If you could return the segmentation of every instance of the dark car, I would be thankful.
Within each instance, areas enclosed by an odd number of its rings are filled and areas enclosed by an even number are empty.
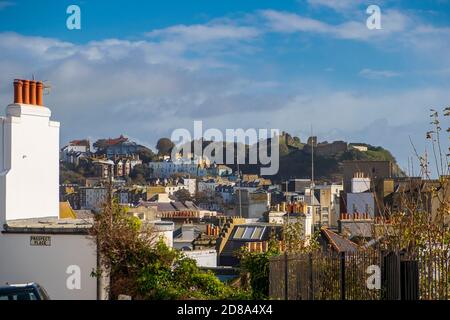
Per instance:
[[[27,284],[20,284],[12,285],[0,286],[0,301],[3,300],[48,300],[50,299],[47,293],[43,287],[36,283],[29,283]]]

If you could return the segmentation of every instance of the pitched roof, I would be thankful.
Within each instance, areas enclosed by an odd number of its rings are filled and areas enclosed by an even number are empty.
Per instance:
[[[335,251],[340,252],[354,252],[358,251],[359,247],[357,244],[342,236],[332,231],[325,227],[321,227],[321,232],[332,247]]]
[[[59,202],[59,218],[62,219],[75,219],[77,218],[76,214],[68,201],[64,202]]]
[[[69,145],[74,146],[84,146],[89,147],[90,145],[90,141],[86,139],[81,139],[83,140],[73,140],[69,142]]]

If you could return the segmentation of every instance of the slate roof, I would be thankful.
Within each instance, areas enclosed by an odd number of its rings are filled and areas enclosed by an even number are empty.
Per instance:
[[[322,236],[324,236],[328,243],[333,249],[334,250],[338,252],[355,252],[359,250],[359,246],[355,243],[344,237],[336,233],[325,227],[321,228],[321,230]]]
[[[186,201],[185,203],[178,201],[174,201],[172,202],[165,203],[161,202],[157,203],[157,208],[158,212],[163,212],[182,211],[198,211],[199,209],[194,203],[190,201]]]

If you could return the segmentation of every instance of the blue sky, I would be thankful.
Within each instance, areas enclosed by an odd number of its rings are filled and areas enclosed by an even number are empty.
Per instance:
[[[51,82],[53,91],[45,99],[55,118],[62,122],[61,144],[73,138],[115,136],[122,133],[153,148],[158,137],[167,136],[176,128],[186,128],[192,131],[193,120],[204,120],[204,127],[231,128],[279,128],[306,139],[312,123],[320,140],[342,139],[351,142],[365,142],[389,148],[405,168],[412,151],[409,141],[410,136],[420,150],[424,150],[424,134],[428,129],[428,111],[430,107],[441,109],[450,105],[450,0],[372,0],[282,0],[100,1],[34,1],[0,0],[0,103],[5,106],[11,102],[11,83],[14,78],[35,76]],[[81,7],[82,30],[66,29],[66,9],[72,3]],[[380,5],[382,30],[368,30],[365,24],[367,18],[366,9],[371,4]]]

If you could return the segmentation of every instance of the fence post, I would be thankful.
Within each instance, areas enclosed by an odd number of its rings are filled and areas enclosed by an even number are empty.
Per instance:
[[[396,271],[398,276],[397,277],[397,300],[402,300],[402,281],[401,264],[402,255],[403,255],[400,251],[395,253],[396,257]]]
[[[314,292],[313,273],[313,260],[312,253],[309,253],[308,258],[309,256],[309,269],[308,267],[309,275],[309,296],[309,300],[314,300]]]
[[[288,268],[288,255],[287,251],[285,251],[284,260],[284,267],[285,265],[284,272],[285,270],[284,274],[285,278],[284,279],[284,290],[285,300],[288,300],[289,298],[288,293],[289,295],[289,290],[288,283],[289,279]]]
[[[346,300],[345,272],[345,252],[340,252],[340,299],[342,300]]]

